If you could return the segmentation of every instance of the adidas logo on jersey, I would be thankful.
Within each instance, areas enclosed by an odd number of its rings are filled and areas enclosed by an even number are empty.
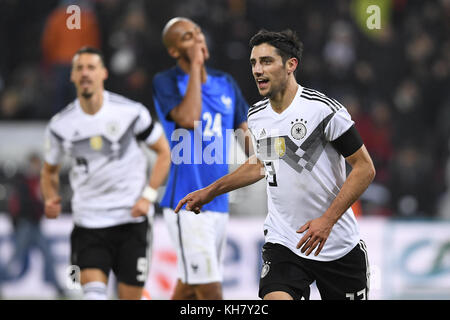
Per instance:
[[[265,129],[263,128],[260,133],[259,138],[259,139],[264,138],[267,134]]]

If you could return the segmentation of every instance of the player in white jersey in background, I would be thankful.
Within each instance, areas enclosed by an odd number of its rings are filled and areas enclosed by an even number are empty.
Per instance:
[[[262,254],[264,262],[261,274],[259,296],[264,299],[309,299],[310,286],[315,280],[322,299],[366,299],[369,286],[369,268],[365,243],[360,239],[359,230],[351,206],[367,188],[375,176],[375,170],[371,159],[346,109],[336,101],[315,90],[305,88],[296,83],[295,72],[301,60],[302,44],[291,30],[272,32],[262,30],[250,39],[252,72],[260,94],[266,98],[250,108],[248,115],[248,125],[254,140],[257,159],[253,157],[232,173],[199,190],[189,194],[180,201],[174,212],[178,212],[185,203],[187,209],[198,213],[202,206],[219,195],[256,182],[265,176],[267,180],[268,212],[264,225],[265,242]],[[352,166],[351,174],[346,175],[345,160]]]
[[[74,226],[71,236],[71,263],[81,269],[81,283],[85,299],[105,299],[109,272],[113,271],[118,281],[118,298],[123,299],[141,299],[143,289],[148,271],[149,222],[154,212],[153,204],[157,198],[157,188],[164,182],[170,166],[170,150],[161,126],[152,120],[150,113],[142,104],[105,90],[104,82],[108,75],[101,52],[92,48],[82,48],[74,55],[71,76],[71,80],[77,89],[77,99],[52,118],[46,130],[45,161],[41,174],[41,182],[45,203],[45,213],[47,218],[57,218],[61,211],[59,191],[59,177],[60,163],[64,154],[70,156],[72,163],[70,174],[70,181],[73,191],[72,206]],[[142,141],[151,149],[156,152],[157,156],[150,175],[148,174],[146,157],[138,142]]]

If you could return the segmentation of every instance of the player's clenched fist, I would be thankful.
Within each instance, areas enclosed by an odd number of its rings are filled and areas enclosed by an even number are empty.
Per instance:
[[[61,197],[57,196],[59,197],[54,197],[46,200],[45,203],[45,216],[50,219],[56,219],[59,215],[61,211],[62,207],[61,206]]]
[[[187,49],[187,53],[188,57],[192,64],[201,65],[199,66],[203,65],[208,56],[207,55],[207,51],[205,47],[204,43],[201,43],[197,42],[191,47]]]
[[[150,201],[144,198],[140,198],[133,207],[131,211],[131,215],[134,217],[144,216],[147,215],[148,212],[150,207]]]

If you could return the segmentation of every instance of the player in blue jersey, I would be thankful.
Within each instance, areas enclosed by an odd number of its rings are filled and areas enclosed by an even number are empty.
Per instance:
[[[182,214],[175,214],[173,210],[181,199],[188,193],[206,186],[228,173],[227,154],[229,140],[227,130],[242,129],[245,133],[248,129],[246,119],[248,105],[233,78],[228,74],[205,66],[205,62],[209,57],[208,47],[200,27],[191,20],[184,18],[173,18],[166,25],[162,33],[163,42],[169,53],[177,62],[176,66],[157,74],[153,81],[153,93],[156,110],[170,143],[173,157],[165,194],[161,202],[165,219],[178,256],[178,280],[172,299],[222,299],[222,259],[226,242],[226,227],[228,219],[228,196],[224,195],[216,198],[203,208],[203,215],[196,215],[187,211]]]

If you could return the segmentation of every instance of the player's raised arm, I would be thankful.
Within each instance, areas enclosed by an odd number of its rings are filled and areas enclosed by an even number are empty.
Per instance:
[[[187,51],[193,62],[191,65],[189,72],[190,76],[186,93],[181,103],[171,110],[170,115],[173,120],[180,126],[184,128],[190,129],[194,128],[195,121],[199,121],[200,119],[202,107],[201,95],[202,73],[204,72],[203,67],[203,53],[199,44],[195,44],[192,50]]]
[[[192,211],[198,214],[203,205],[213,200],[215,197],[233,190],[238,189],[257,182],[265,176],[262,163],[253,155],[243,164],[234,171],[215,181],[215,182],[204,188],[191,193],[187,195],[182,199],[179,202],[174,211],[178,213],[181,208],[186,204],[186,210]]]
[[[186,92],[180,103],[170,111],[170,117],[180,126],[184,128],[193,129],[195,122],[200,120],[202,109],[202,92],[201,85],[206,82],[207,75],[204,63],[209,58],[209,54],[204,35],[199,26],[189,20],[182,18],[174,18],[168,22],[163,31],[163,41],[167,49],[170,56],[176,59],[179,67],[185,72],[189,74],[189,78]]]

